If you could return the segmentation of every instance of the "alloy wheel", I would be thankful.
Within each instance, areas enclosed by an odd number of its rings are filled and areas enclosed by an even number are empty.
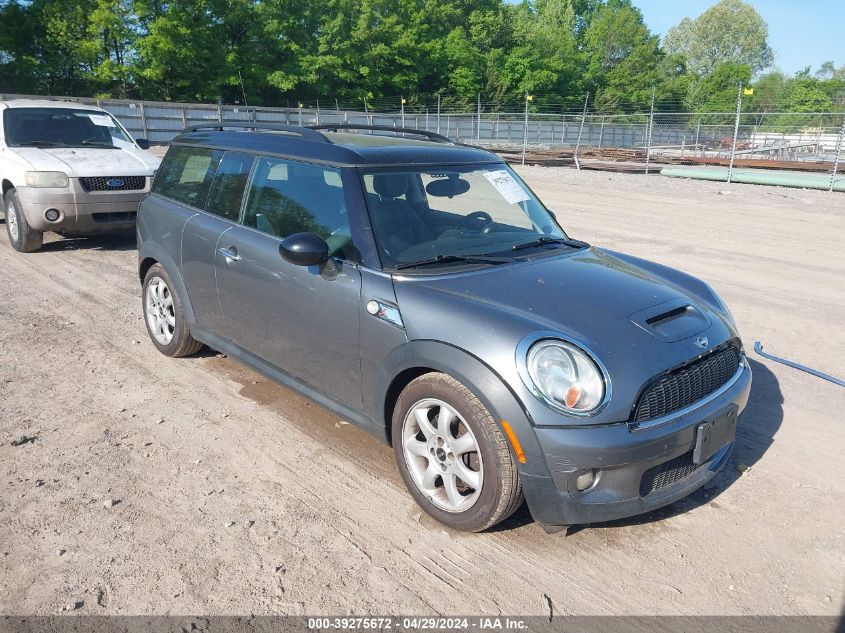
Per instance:
[[[413,405],[404,419],[402,434],[402,447],[405,460],[414,483],[433,504],[444,511],[456,513],[466,511],[474,505],[481,492],[484,477],[482,457],[477,439],[461,415],[453,408],[439,399],[425,399]]]
[[[9,200],[6,207],[6,221],[10,235],[15,243],[19,238],[19,229],[16,209],[13,202]]]
[[[146,319],[149,330],[160,345],[167,345],[172,341],[175,331],[176,318],[173,297],[165,281],[159,277],[154,277],[148,282],[145,304]]]

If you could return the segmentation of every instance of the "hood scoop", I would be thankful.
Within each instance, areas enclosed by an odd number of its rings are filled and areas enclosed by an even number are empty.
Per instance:
[[[630,319],[633,323],[657,338],[669,342],[673,342],[684,339],[699,333],[711,326],[710,318],[686,299],[678,298],[645,309],[630,315]]]

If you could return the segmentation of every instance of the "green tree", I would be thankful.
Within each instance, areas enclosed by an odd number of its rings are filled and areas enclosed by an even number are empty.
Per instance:
[[[660,98],[666,98],[665,82],[660,66],[662,56],[659,46],[659,38],[651,34],[645,25],[640,11],[631,5],[630,0],[610,0],[594,10],[583,38],[584,47],[587,57],[587,79],[595,94],[595,102],[602,111],[618,111],[633,104],[645,104],[650,100],[653,89],[660,89]]]
[[[665,38],[664,45],[668,53],[681,53],[686,57],[688,69],[700,76],[707,75],[715,71],[720,64],[730,63],[748,66],[754,74],[772,65],[773,53],[768,43],[768,25],[751,5],[740,0],[721,0],[695,19],[685,18],[677,25],[669,30]]]

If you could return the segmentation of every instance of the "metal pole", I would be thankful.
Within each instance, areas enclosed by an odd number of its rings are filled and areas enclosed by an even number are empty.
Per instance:
[[[738,132],[741,112],[742,83],[740,83],[738,91],[736,116],[729,166],[727,178],[727,182],[731,184],[734,161],[737,143]]]
[[[589,93],[586,94],[584,104],[581,121],[580,125],[573,158],[575,162],[577,170],[581,169],[580,163],[578,159],[578,152],[579,152],[582,135],[585,122],[587,106],[589,97]]]
[[[651,144],[653,129],[654,119],[655,87],[653,89],[650,111],[649,124],[647,136],[646,153],[645,174],[649,174],[650,154]]]
[[[525,100],[524,125],[523,132],[523,139],[522,152],[521,163],[523,167],[525,164],[525,160],[527,141],[528,119],[528,107],[529,97],[526,93]]]
[[[148,138],[148,133],[146,117],[145,112],[145,107],[143,102],[140,103],[140,108],[142,127],[144,135],[144,138]]]
[[[600,129],[599,148],[602,148],[603,144],[603,134],[605,123],[605,121],[606,117],[602,116],[601,121]]]
[[[439,134],[441,131],[441,96],[439,92],[437,95],[437,133]]]
[[[700,134],[700,129],[701,125],[700,118],[697,124],[695,140],[695,147],[693,151],[693,156],[696,150],[698,150]],[[702,150],[702,154],[701,154],[703,157],[703,148]]]
[[[317,99],[316,102],[316,124],[319,125],[320,123],[320,110],[319,99]]]
[[[187,121],[186,110],[184,106],[182,106],[181,109],[181,116],[182,120],[183,128],[187,127]]]
[[[843,124],[840,131],[836,147],[836,154],[833,167],[830,184],[829,191],[833,192],[843,146],[843,142],[845,139],[845,119],[843,119]]]
[[[480,145],[480,137],[481,115],[481,96],[479,91],[477,98],[477,114],[476,137],[476,145]]]
[[[402,127],[405,127],[405,119],[404,104],[405,102],[404,97],[403,98],[400,94],[400,97],[401,117]]]
[[[425,116],[425,130],[428,131],[429,129],[429,111],[428,107],[426,107]]]

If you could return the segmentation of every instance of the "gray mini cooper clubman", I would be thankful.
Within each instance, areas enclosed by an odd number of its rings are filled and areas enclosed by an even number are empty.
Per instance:
[[[670,504],[706,484],[728,460],[751,385],[751,373],[730,312],[707,284],[678,270],[573,240],[515,173],[495,155],[428,132],[367,126],[297,127],[236,123],[187,129],[174,140],[138,213],[139,266],[145,320],[153,345],[173,358],[195,353],[205,344],[232,356],[393,445],[400,474],[416,502],[435,519],[457,530],[482,531],[510,516],[525,499],[533,517],[547,529],[627,517]]]

